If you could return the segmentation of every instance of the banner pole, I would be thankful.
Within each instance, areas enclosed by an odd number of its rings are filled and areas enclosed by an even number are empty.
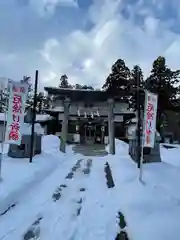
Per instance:
[[[4,151],[4,147],[5,135],[6,130],[7,114],[8,100],[8,96],[6,96],[5,103],[4,119],[3,127],[2,136],[1,146],[0,159],[0,181],[2,181],[2,164]],[[1,92],[1,102],[3,98],[3,89]],[[7,89],[7,94],[8,92],[9,80],[8,78]]]
[[[141,152],[140,165],[139,177],[139,181],[143,182],[141,181],[143,181],[142,177],[143,169],[143,160],[144,156],[143,145],[144,141],[143,143],[143,138],[142,140],[141,143],[142,141]]]
[[[142,115],[142,133],[141,148],[141,153],[140,166],[139,177],[139,181],[143,182],[141,181],[143,181],[142,177],[143,179],[142,174],[143,176],[143,168],[144,152],[144,141],[145,131],[144,133],[145,129],[145,120],[146,122],[145,117],[146,108],[145,110],[147,103],[147,92],[146,89],[144,92],[145,94],[144,109],[144,113]]]
[[[140,131],[141,127],[141,118],[140,101],[140,76],[138,70],[136,73],[136,80],[137,96],[137,100],[136,98],[137,102],[137,130],[136,134],[137,138],[137,149],[136,147],[137,155],[137,166],[140,170],[141,158],[141,135]]]
[[[36,113],[37,99],[37,95],[38,79],[38,73],[39,73],[37,69],[36,71],[35,76],[35,80],[34,95],[33,110],[32,124],[31,137],[31,145],[30,154],[29,163],[32,163],[33,154],[34,150],[34,130],[36,117]]]

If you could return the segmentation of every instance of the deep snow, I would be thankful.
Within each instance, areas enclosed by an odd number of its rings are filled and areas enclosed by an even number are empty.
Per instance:
[[[48,240],[57,240],[61,239],[66,240],[114,240],[117,234],[120,230],[117,221],[117,215],[119,210],[124,214],[127,225],[127,230],[130,240],[167,240],[171,239],[176,240],[180,240],[180,234],[179,230],[180,202],[179,184],[180,180],[180,165],[178,159],[180,155],[180,147],[172,149],[165,149],[161,146],[162,163],[147,164],[143,166],[143,183],[138,181],[139,171],[135,164],[130,158],[128,154],[128,145],[122,141],[116,140],[116,156],[109,155],[104,157],[91,157],[74,154],[71,147],[68,147],[66,155],[59,152],[59,139],[54,136],[48,136],[43,139],[43,154],[33,160],[33,164],[29,165],[24,159],[24,162],[4,158],[3,164],[4,172],[4,180],[0,185],[1,188],[0,197],[4,195],[10,185],[15,181],[15,186],[26,185],[25,174],[28,180],[36,179],[39,174],[35,175],[36,169],[41,169],[44,174],[45,169],[51,169],[50,173],[42,177],[41,181],[35,180],[36,184],[32,184],[32,186],[21,193],[17,198],[18,202],[16,206],[4,215],[0,217],[0,240],[15,240],[24,239],[32,232],[36,232],[37,239]],[[110,166],[115,184],[115,188],[108,188],[106,182],[104,167],[107,160]],[[17,170],[17,174],[12,172]],[[24,174],[20,173],[24,170]]]
[[[117,141],[119,155],[109,158],[109,163],[112,169],[115,183],[115,197],[119,205],[119,209],[125,216],[129,238],[135,240],[164,240],[173,239],[177,240],[180,239],[180,234],[179,230],[180,224],[180,195],[179,191],[180,169],[176,166],[178,157],[180,154],[180,149],[169,150],[165,149],[161,146],[162,162],[143,165],[143,183],[139,182],[138,178],[139,174],[139,170],[137,169],[136,164],[132,161],[128,155],[128,144]]]
[[[42,181],[56,169],[62,161],[66,158],[63,154],[59,152],[58,148],[60,141],[58,137],[49,135],[42,138],[42,154],[34,157],[32,163],[29,163],[29,159],[14,159],[7,156],[8,144],[5,144],[5,149],[2,164],[2,173],[1,171],[2,180],[0,183],[0,214],[4,212],[8,207],[17,202],[18,202],[20,197],[26,193],[29,189],[34,187]],[[69,150],[70,154],[71,152],[70,148]]]

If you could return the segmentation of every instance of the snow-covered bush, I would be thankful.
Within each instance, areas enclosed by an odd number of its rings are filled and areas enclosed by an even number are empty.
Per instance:
[[[44,135],[46,136],[42,136],[42,151],[45,152],[59,152],[60,146],[60,140],[57,136],[53,135]]]

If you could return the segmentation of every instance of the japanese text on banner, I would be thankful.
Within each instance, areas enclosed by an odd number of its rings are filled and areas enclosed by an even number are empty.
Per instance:
[[[156,124],[157,106],[157,95],[154,94],[149,92],[146,92],[145,112],[144,132],[144,147],[149,147],[153,148],[154,147],[154,143],[156,130]]]
[[[21,129],[24,123],[24,116],[25,104],[27,95],[27,91],[28,87],[27,84],[17,82],[13,82],[11,81],[9,85],[9,91],[10,89],[9,95],[10,93],[9,100],[8,112],[7,121],[6,132],[5,141],[11,143],[19,145],[21,144],[21,140],[22,134],[21,135],[22,130],[23,129]]]

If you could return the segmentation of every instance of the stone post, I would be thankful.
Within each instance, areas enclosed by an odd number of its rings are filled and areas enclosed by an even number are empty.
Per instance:
[[[64,115],[62,123],[61,138],[60,150],[65,153],[66,151],[66,145],[68,134],[68,119],[69,115],[70,99],[68,98],[66,98],[63,103],[64,103]]]
[[[76,125],[76,141],[74,142],[79,143],[80,143],[80,127],[78,122]]]
[[[115,143],[114,128],[114,103],[113,99],[108,99],[108,127],[109,143],[109,153],[113,155],[115,154]]]

